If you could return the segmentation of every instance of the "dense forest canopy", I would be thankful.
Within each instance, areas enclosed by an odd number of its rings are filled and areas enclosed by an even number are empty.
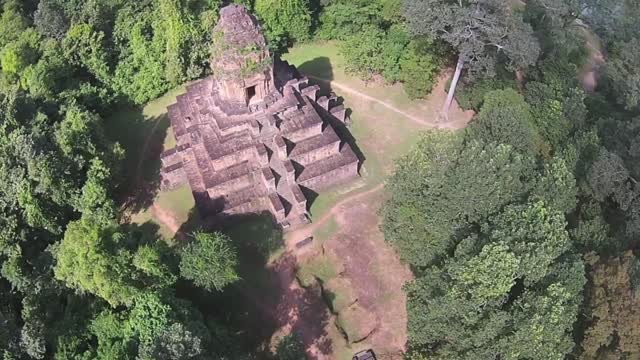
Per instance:
[[[401,82],[410,98],[422,98],[430,92],[441,69],[461,63],[461,81],[456,97],[462,107],[478,112],[469,127],[461,133],[428,132],[412,152],[401,159],[387,187],[390,197],[382,211],[384,236],[414,272],[416,280],[407,286],[409,322],[409,357],[418,359],[561,359],[570,356],[588,359],[637,358],[640,354],[637,338],[638,260],[634,252],[640,235],[640,39],[640,6],[637,1],[551,0],[511,1],[377,0],[243,0],[260,18],[271,48],[279,54],[298,41],[337,41],[349,72],[367,81]],[[183,83],[207,75],[211,36],[223,0],[1,0],[0,5],[0,255],[0,351],[5,359],[247,359],[255,356],[229,315],[202,306],[202,299],[216,299],[239,279],[234,245],[226,234],[197,232],[177,246],[168,246],[153,229],[125,222],[121,208],[129,195],[123,146],[106,134],[112,114],[122,107],[142,104]],[[600,38],[605,59],[595,92],[585,92],[578,76],[594,55],[594,38]],[[277,345],[276,359],[299,359],[303,350],[294,334]]]
[[[472,122],[462,134],[428,133],[411,153],[402,158],[388,186],[390,195],[384,210],[384,235],[411,267],[417,279],[407,288],[408,300],[410,357],[417,359],[562,359],[569,356],[587,359],[635,358],[640,355],[640,348],[632,338],[637,319],[629,313],[638,299],[635,249],[637,245],[639,223],[637,173],[638,110],[637,103],[637,34],[628,29],[638,29],[637,4],[632,1],[615,3],[582,1],[527,1],[520,6],[500,1],[461,2],[404,0],[404,13],[413,32],[441,39],[456,48],[456,56],[463,59],[467,75],[458,94],[461,105],[478,111]],[[584,93],[580,71],[597,57],[595,35],[599,37],[607,56],[595,93]],[[510,44],[509,37],[516,37],[518,44]],[[511,26],[520,31],[501,32]],[[514,20],[506,20],[504,13],[512,14]]]

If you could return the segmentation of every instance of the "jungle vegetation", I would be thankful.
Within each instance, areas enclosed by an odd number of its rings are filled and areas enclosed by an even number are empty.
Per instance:
[[[297,42],[329,40],[339,42],[349,72],[366,80],[403,84],[409,97],[421,98],[429,93],[440,70],[458,64],[461,79],[455,96],[461,105],[478,113],[463,133],[427,133],[412,152],[400,160],[387,189],[391,196],[383,210],[385,237],[415,273],[416,280],[407,287],[409,320],[409,356],[415,359],[560,359],[570,356],[596,360],[640,357],[637,333],[638,261],[634,252],[640,231],[639,143],[640,127],[640,7],[635,0],[616,2],[584,0],[478,1],[413,0],[241,0],[261,19],[271,47],[278,54]],[[130,194],[123,146],[108,135],[110,115],[122,107],[142,104],[185,82],[208,75],[211,34],[222,0],[1,0],[0,5],[0,249],[0,351],[5,359],[248,359],[256,357],[229,314],[202,305],[202,299],[222,295],[239,279],[236,249],[226,234],[197,232],[176,246],[169,246],[152,230],[123,220],[122,206]],[[595,92],[585,93],[577,75],[592,56],[587,41],[591,32],[601,39],[606,57]],[[302,350],[296,335],[284,339],[273,356],[282,359],[300,359]]]

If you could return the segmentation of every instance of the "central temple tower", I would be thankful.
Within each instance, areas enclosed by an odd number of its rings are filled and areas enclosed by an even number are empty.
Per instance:
[[[240,215],[268,213],[284,229],[308,222],[308,197],[315,198],[317,192],[328,187],[357,177],[360,160],[343,136],[349,133],[345,125],[346,110],[336,97],[318,96],[319,86],[310,84],[293,66],[272,57],[258,22],[242,5],[229,5],[221,10],[219,22],[214,28],[211,61],[212,75],[188,86],[186,93],[177,97],[177,102],[167,108],[177,146],[162,153],[162,189],[172,189],[186,184],[190,186],[200,215],[215,222]]]
[[[242,102],[246,105],[263,101],[265,97],[274,90],[273,59],[267,46],[265,38],[256,19],[247,12],[245,7],[238,5],[229,5],[221,10],[220,20],[214,29],[212,34],[213,44],[212,55],[210,63],[214,76],[218,79],[219,93],[222,99],[231,102]]]

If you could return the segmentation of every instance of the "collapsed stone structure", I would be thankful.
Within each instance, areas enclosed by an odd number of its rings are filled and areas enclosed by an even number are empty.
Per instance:
[[[257,20],[241,5],[229,5],[221,10],[220,19],[213,32],[214,47],[211,60],[213,75],[188,87],[185,94],[178,96],[177,102],[168,108],[169,117],[177,142],[177,146],[162,153],[162,188],[169,189],[188,183],[191,188],[201,215],[220,217],[238,214],[270,212],[276,222],[285,227],[307,222],[307,196],[332,185],[358,177],[359,159],[349,144],[338,135],[345,133],[346,108],[336,103],[336,97],[317,97],[319,86],[309,84],[308,79],[300,77],[295,68],[285,62],[274,61],[268,49]]]

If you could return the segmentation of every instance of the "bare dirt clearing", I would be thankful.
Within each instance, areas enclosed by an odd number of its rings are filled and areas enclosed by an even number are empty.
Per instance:
[[[335,215],[340,231],[323,245],[326,250],[336,254],[344,270],[339,277],[349,282],[359,305],[376,318],[377,326],[365,341],[375,346],[377,353],[382,358],[401,359],[407,339],[406,328],[407,315],[406,310],[406,299],[401,287],[412,278],[410,270],[402,264],[393,250],[384,242],[384,238],[379,228],[379,219],[377,214],[383,199],[382,193],[375,193],[369,197],[353,201]]]

